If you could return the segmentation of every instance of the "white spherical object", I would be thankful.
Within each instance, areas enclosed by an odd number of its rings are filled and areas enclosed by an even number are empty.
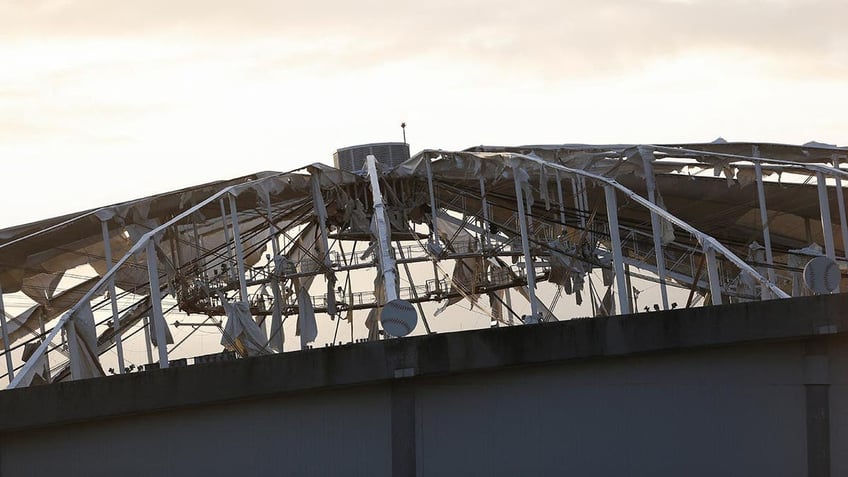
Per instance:
[[[805,283],[810,290],[817,294],[824,294],[831,293],[840,287],[841,273],[837,262],[832,259],[825,256],[819,256],[809,261],[805,267],[803,272],[803,276]]]
[[[380,321],[385,332],[394,337],[401,337],[406,336],[414,330],[417,324],[417,314],[412,304],[405,300],[396,299],[385,304],[381,312]]]

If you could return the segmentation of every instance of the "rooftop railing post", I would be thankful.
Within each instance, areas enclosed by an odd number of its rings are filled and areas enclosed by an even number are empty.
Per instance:
[[[516,195],[518,211],[518,218],[522,244],[522,248],[525,264],[526,277],[532,318],[534,322],[541,321],[536,294],[535,271],[535,266],[530,253],[527,220],[525,212],[525,201],[523,195],[522,189],[517,173],[518,167],[513,165],[513,173]]]
[[[148,268],[151,309],[150,316],[154,324],[154,331],[156,335],[159,358],[159,364],[160,368],[166,368],[169,366],[166,335],[166,324],[163,313],[161,301],[158,264],[158,260],[155,243],[154,236],[150,235],[147,239],[147,262]]]
[[[114,275],[110,275],[108,282],[108,291],[110,300],[116,349],[118,360],[118,373],[123,374],[125,370],[125,366],[122,339],[120,331],[120,318],[118,308]],[[102,233],[104,244],[104,254],[107,271],[112,268],[112,263],[111,240],[107,221],[102,219],[101,224]]]
[[[612,251],[613,255],[613,263],[618,294],[618,298],[621,314],[630,314],[631,312],[624,268],[624,261],[620,236],[617,209],[617,202],[615,194],[615,189],[608,185],[604,187]]]

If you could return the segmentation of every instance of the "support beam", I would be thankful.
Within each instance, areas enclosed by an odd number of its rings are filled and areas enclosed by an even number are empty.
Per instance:
[[[269,343],[272,349],[277,349],[282,353],[284,346],[284,339],[282,327],[282,295],[280,289],[278,276],[276,268],[277,259],[280,255],[280,250],[277,238],[277,226],[273,219],[270,197],[266,192],[267,213],[269,224],[269,239],[271,243],[273,256],[269,266],[273,299],[273,303],[272,318],[270,330]]]
[[[707,264],[708,275],[712,302],[713,305],[722,305],[721,289],[721,285],[719,276],[718,267],[715,251],[712,247],[707,244],[704,244],[704,251]]]
[[[151,305],[151,311],[150,316],[155,324],[155,332],[156,334],[160,368],[167,368],[169,365],[167,349],[167,343],[165,329],[167,325],[164,318],[161,301],[158,264],[154,236],[150,235],[146,244],[147,250],[147,259]]]
[[[332,265],[330,255],[327,226],[326,224],[327,216],[326,206],[321,189],[317,171],[312,171],[311,176],[311,185],[313,200],[313,209],[316,215],[319,227],[321,244],[323,249],[323,264],[327,278],[327,312],[333,320],[336,314],[335,283],[336,283],[335,276],[332,271]]]
[[[442,249],[439,245],[439,236],[437,226],[437,214],[436,197],[434,192],[433,177],[430,158],[425,156],[424,161],[428,184],[428,189],[430,201],[432,233],[431,242],[432,246],[436,249],[433,251],[439,251]],[[372,184],[373,186],[374,179],[372,179]]]
[[[152,345],[152,341],[150,329],[151,318],[148,316],[143,317],[143,323],[144,335],[146,347],[146,351],[147,363],[153,363]]]
[[[44,368],[45,374],[45,380],[49,383],[51,379],[51,372],[49,352],[44,354],[45,362]],[[46,325],[44,319],[44,311],[41,309],[39,319],[39,324],[41,336],[47,336]]]
[[[482,230],[483,228],[484,244],[486,247],[491,248],[491,241],[489,228],[490,228],[489,210],[485,185],[485,181],[481,174],[479,180],[481,195],[481,202],[483,219]]]
[[[563,196],[563,192],[561,180],[560,171],[555,169],[555,176],[557,184],[558,201],[560,212],[560,219],[562,226],[563,232],[565,229],[565,219],[566,221],[565,212],[565,208]]]
[[[615,189],[608,185],[604,187],[608,220],[613,258],[613,264],[615,271],[615,279],[617,287],[618,295],[619,308],[624,315],[631,313],[629,298],[624,270],[624,263],[620,236],[617,211],[618,210]]]
[[[837,196],[838,207],[843,245],[843,256],[848,259],[848,219],[846,219],[846,209],[845,205],[844,192],[842,188],[842,182],[839,175],[835,175],[835,179]],[[839,156],[835,154],[832,155],[833,166],[838,169],[840,168]]]
[[[246,272],[245,268],[243,247],[241,242],[238,216],[236,200],[234,195],[230,195],[229,198],[231,219],[233,231],[233,240],[235,248],[241,301],[249,305],[249,296],[247,291],[245,278]]]
[[[2,328],[2,335],[4,342],[4,351],[7,368],[8,377],[10,384],[14,379],[14,367],[10,349],[11,345],[9,341],[9,337],[5,312],[5,308],[3,300],[2,288],[0,288],[0,328]]]
[[[585,211],[581,208],[580,194],[578,190],[579,176],[575,176],[570,179],[571,180],[573,197],[575,210],[579,219],[581,230],[585,230],[586,222]]]
[[[835,259],[835,249],[830,211],[827,192],[826,178],[823,172],[816,173],[820,210],[820,214],[825,245],[825,251],[828,258]]]
[[[122,339],[120,331],[120,319],[117,301],[114,274],[109,277],[108,284],[108,291],[110,300],[113,322],[113,327],[118,360],[118,373],[123,375],[125,366]],[[102,233],[104,244],[104,252],[105,262],[107,270],[112,269],[112,263],[111,240],[107,221],[103,220],[101,222]]]
[[[653,242],[658,275],[660,283],[661,300],[663,309],[665,310],[669,309],[669,304],[667,286],[667,277],[662,240],[662,229],[663,225],[659,216],[652,210],[650,210]],[[652,151],[640,147],[639,150],[644,167],[648,199],[651,203],[658,206],[656,195],[656,181],[653,166],[654,155]]]
[[[769,266],[767,273],[768,278],[772,283],[776,282],[775,272],[773,267],[774,263],[769,226],[769,222],[764,187],[761,162],[757,160],[754,164],[755,170],[761,223],[766,257],[766,261]],[[770,298],[770,293],[766,287],[762,287],[763,293],[763,299]],[[754,146],[754,156],[759,157],[758,147]]]
[[[232,244],[231,246],[229,231],[229,227],[227,223],[227,218],[226,209],[223,196],[219,201],[220,208],[221,212],[221,219],[224,237],[224,241],[226,245],[227,249],[227,256],[228,262],[227,261],[228,274],[232,267],[233,255]],[[224,277],[228,279],[230,277]]]
[[[535,267],[530,254],[526,215],[522,188],[517,174],[518,168],[514,166],[513,171],[514,182],[518,209],[518,219],[520,227],[523,254],[525,263],[526,277],[531,308],[532,321],[536,322],[541,321],[541,317],[536,296]]]

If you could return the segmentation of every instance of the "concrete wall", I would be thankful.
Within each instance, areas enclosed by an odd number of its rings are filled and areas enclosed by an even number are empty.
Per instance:
[[[753,308],[732,306],[701,315],[661,313],[631,318],[596,320],[398,340],[234,362],[159,371],[0,393],[0,477],[23,475],[247,475],[259,473],[274,475],[681,475],[848,476],[848,360],[848,309],[845,297],[827,297]]]
[[[0,476],[60,475],[83,476],[145,476],[292,475],[331,475],[343,468],[356,469],[358,475],[390,475],[391,471],[390,412],[389,396],[385,385],[347,389],[338,393],[327,391],[174,411],[119,418],[4,435],[0,444]]]
[[[457,472],[463,475],[541,475],[750,476],[806,476],[806,412],[803,378],[803,346],[793,343],[770,346],[746,347],[544,367],[456,377],[427,383],[416,396],[421,417],[419,466],[423,475],[444,475]]]

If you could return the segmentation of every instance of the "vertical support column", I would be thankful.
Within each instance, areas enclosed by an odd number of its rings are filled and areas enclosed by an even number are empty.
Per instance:
[[[430,158],[425,156],[424,160],[426,173],[427,174],[428,188],[430,199],[432,230],[433,235],[431,238],[431,244],[439,250],[441,250],[439,243],[439,236],[437,226],[437,214],[436,199],[434,191],[433,180]],[[372,177],[372,187],[375,180]]]
[[[843,256],[848,258],[848,219],[846,219],[846,210],[844,196],[844,192],[842,188],[842,183],[840,175],[834,174],[835,178],[840,225],[843,244]],[[839,156],[835,154],[832,157],[833,166],[837,169],[840,168]]]
[[[269,343],[271,347],[283,352],[284,340],[282,332],[282,299],[276,267],[271,271],[271,284],[273,297],[274,301],[273,306]],[[267,201],[267,212],[269,224],[269,238],[271,243],[273,256],[271,261],[276,265],[280,253],[279,245],[277,239],[276,224],[274,223],[271,205],[270,196],[266,195]]]
[[[669,309],[669,305],[667,287],[667,277],[662,240],[662,221],[655,211],[650,211],[653,241],[658,278],[660,283],[661,300],[664,311]],[[656,181],[653,166],[654,155],[652,151],[645,150],[640,147],[639,151],[643,161],[648,195],[648,199],[652,204],[657,205],[656,194]]]
[[[2,336],[4,343],[4,350],[9,382],[11,383],[14,378],[14,367],[10,350],[10,344],[4,305],[2,293],[2,287],[0,287],[0,326],[2,329]]]
[[[615,280],[617,285],[619,306],[622,314],[631,314],[629,298],[624,270],[624,262],[621,244],[617,212],[617,203],[614,186],[604,185],[608,220],[613,256],[613,264],[615,271]]]
[[[707,263],[707,267],[712,303],[714,305],[722,305],[721,289],[721,285],[718,271],[718,267],[716,258],[715,251],[710,244],[704,243],[703,247]]]
[[[483,179],[482,174],[479,180],[481,195],[481,201],[483,218],[483,222],[482,226],[483,230],[485,245],[490,248],[491,246],[491,239],[489,233],[490,223],[489,215],[487,198],[484,177]]]
[[[50,383],[51,377],[51,372],[49,352],[45,352],[44,355],[45,360],[44,371],[45,372],[44,376],[46,381]],[[47,336],[46,328],[44,320],[44,312],[42,309],[39,313],[39,326],[41,335],[45,337]],[[43,338],[43,341],[48,341],[47,338]]]
[[[231,268],[233,259],[233,253],[232,246],[230,240],[228,226],[226,216],[227,216],[223,197],[219,201],[221,213],[221,219],[225,243],[227,247],[227,252],[228,264],[227,262],[228,272]],[[230,277],[224,277],[227,279]]]
[[[585,177],[579,175],[578,179],[579,181],[579,187],[581,203],[581,210],[584,210],[587,215],[589,212],[589,208],[588,191]],[[585,229],[586,221],[587,217],[584,217],[583,222]]]
[[[167,343],[165,329],[166,325],[162,309],[159,279],[158,262],[158,258],[156,252],[154,236],[149,236],[146,246],[147,248],[147,259],[149,279],[149,284],[151,304],[151,311],[150,316],[155,325],[160,368],[167,368],[169,365],[167,349]]]
[[[835,259],[835,250],[830,211],[827,193],[826,177],[823,172],[816,172],[817,186],[820,205],[820,213],[825,246],[825,251],[828,258]]]
[[[528,233],[523,194],[520,182],[516,173],[517,166],[513,166],[513,173],[516,197],[519,217],[518,217],[522,242],[522,247],[525,264],[526,275],[532,319],[536,322],[540,321],[541,317],[539,313],[538,304],[536,296],[535,267],[530,254]]]
[[[381,268],[381,272],[383,276],[387,302],[398,299],[398,291],[396,286],[397,276],[396,265],[391,253],[391,246],[388,234],[388,225],[386,222],[385,208],[380,188],[376,167],[376,158],[372,155],[366,156],[366,164],[369,176],[373,199],[374,209],[373,215],[378,237],[379,261]]]
[[[565,208],[563,196],[563,192],[560,174],[559,170],[555,168],[555,176],[557,184],[558,201],[559,205],[560,213],[560,219],[562,226],[563,232],[565,229]]]
[[[150,317],[146,316],[143,319],[143,325],[146,348],[147,363],[153,363],[152,346],[152,342],[150,330],[151,326],[150,325],[151,321]]]
[[[311,184],[313,199],[313,207],[317,217],[320,231],[320,238],[323,249],[323,263],[325,271],[328,275],[327,286],[327,312],[333,319],[336,314],[335,285],[335,276],[331,271],[332,265],[330,255],[327,226],[326,224],[327,214],[326,207],[321,189],[319,180],[317,176],[318,171],[312,171],[311,176]]]
[[[772,248],[769,226],[769,221],[765,196],[763,179],[761,161],[758,160],[754,162],[761,222],[767,263],[769,266],[767,273],[769,281],[773,283],[776,281]],[[770,294],[767,287],[762,287],[762,294],[764,299],[768,298]],[[753,156],[759,159],[759,151],[758,146],[753,146]]]
[[[241,242],[236,200],[234,196],[231,193],[229,196],[231,219],[233,230],[233,240],[235,248],[238,272],[239,275],[240,295],[242,301],[249,305],[249,298],[246,286],[245,277],[246,273],[244,261],[243,247]]]
[[[108,290],[110,301],[112,314],[116,348],[118,357],[118,373],[123,375],[125,367],[122,340],[120,332],[120,320],[116,295],[115,281],[113,272],[108,281]],[[106,219],[101,221],[102,234],[104,243],[104,256],[107,269],[107,274],[112,268],[112,263],[111,240]]]
[[[504,301],[508,309],[507,317],[508,315],[507,321],[510,326],[514,325],[514,313],[512,313],[512,304],[511,297],[510,288],[504,288]]]
[[[586,222],[585,211],[581,208],[580,192],[578,189],[579,180],[579,176],[571,178],[572,189],[574,201],[574,205],[579,219],[580,225],[582,230],[585,230]]]
[[[195,247],[197,251],[197,260],[200,264],[196,268],[199,272],[203,274],[202,279],[203,284],[208,287],[208,279],[206,275],[206,263],[199,233],[198,228],[196,223],[193,218],[192,226],[195,244]]]

